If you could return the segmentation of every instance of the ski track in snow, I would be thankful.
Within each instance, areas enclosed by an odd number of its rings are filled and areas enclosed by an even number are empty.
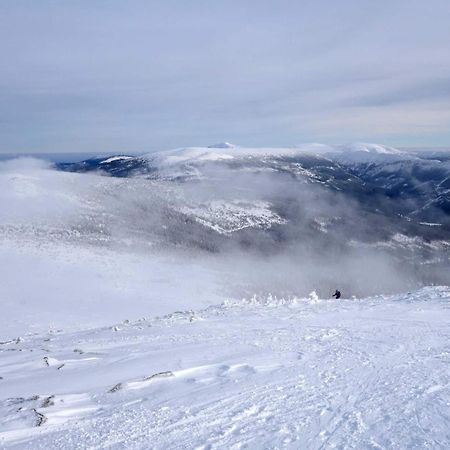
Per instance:
[[[0,344],[0,447],[5,448],[154,448],[158,449],[325,448],[450,448],[450,363],[449,288],[425,288],[413,294],[350,300],[295,299],[290,301],[271,299],[228,302],[196,312],[189,311],[96,329],[28,335]]]

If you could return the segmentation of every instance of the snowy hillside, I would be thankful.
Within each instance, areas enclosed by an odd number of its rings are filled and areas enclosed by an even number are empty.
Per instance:
[[[330,153],[317,143],[293,149],[243,149],[229,144],[181,149],[141,156],[113,155],[53,166],[31,158],[0,162],[0,299],[0,448],[134,448],[138,449],[321,448],[447,448],[450,443],[449,375],[450,247],[447,202],[449,190],[447,162],[415,156],[399,160],[398,153],[387,148],[357,146],[345,154],[381,154],[382,162],[347,164],[336,161],[337,147]],[[342,300],[330,298],[336,287],[343,292]]]
[[[191,147],[153,153],[144,156],[119,160],[115,159],[86,160],[76,164],[58,165],[61,170],[82,173],[86,172],[112,175],[117,178],[169,186],[178,192],[179,205],[168,200],[167,205],[173,208],[164,238],[175,239],[177,245],[186,244],[186,240],[178,236],[181,229],[189,226],[189,244],[213,251],[219,251],[225,247],[242,245],[272,254],[287,246],[312,246],[315,254],[349,245],[353,248],[382,248],[391,253],[392,258],[408,266],[415,272],[442,273],[429,268],[433,265],[448,266],[448,238],[450,231],[450,167],[448,162],[420,157],[412,153],[381,145],[360,143],[344,145],[305,144],[290,148],[245,148],[227,143],[206,147]],[[403,242],[423,242],[420,257],[427,266],[417,267],[415,250],[398,244],[398,235],[404,236]],[[426,283],[444,283],[445,278],[427,278]],[[178,226],[183,219],[187,225]],[[440,251],[430,251],[432,247]]]
[[[336,146],[336,151],[330,154],[330,157],[343,164],[352,166],[360,164],[383,164],[399,161],[417,160],[417,157],[407,152],[401,151],[392,147],[376,144],[356,143],[346,145]]]
[[[377,208],[420,219],[419,221],[432,222],[437,220],[442,211],[447,215],[450,211],[450,190],[447,183],[450,178],[450,166],[448,160],[442,158],[448,153],[441,152],[440,159],[433,159],[420,154],[400,150],[383,145],[359,143],[333,146],[315,143],[299,145],[291,148],[245,148],[226,143],[208,147],[191,147],[153,153],[138,157],[117,157],[93,159],[80,162],[57,165],[63,170],[78,172],[90,172],[94,171],[120,177],[143,177],[148,179],[178,182],[189,182],[215,178],[227,172],[232,171],[238,175],[242,173],[285,175],[290,175],[300,181],[311,183],[320,183],[325,187],[356,199],[360,202],[369,202],[373,207],[375,198],[379,200],[386,196],[386,201],[376,203]],[[394,196],[396,200],[395,205],[390,201]]]
[[[149,448],[160,449],[215,448],[359,448],[448,448],[450,444],[450,374],[449,370],[450,292],[449,288],[426,288],[414,293],[359,299],[319,300],[314,293],[307,298],[256,297],[196,310],[176,312],[160,317],[149,317],[129,322],[125,314],[121,322],[107,327],[69,331],[56,327],[45,333],[16,336],[0,344],[0,446],[26,448]],[[102,308],[95,304],[91,313],[102,313]]]

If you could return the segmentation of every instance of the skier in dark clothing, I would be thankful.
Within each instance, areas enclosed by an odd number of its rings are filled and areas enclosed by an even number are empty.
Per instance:
[[[334,294],[333,293],[332,297],[336,297],[336,299],[339,299],[341,296],[341,292],[338,290],[336,290]]]

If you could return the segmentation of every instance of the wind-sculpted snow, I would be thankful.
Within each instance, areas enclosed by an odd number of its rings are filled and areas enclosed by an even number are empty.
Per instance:
[[[152,448],[156,449],[217,448],[359,448],[448,448],[450,444],[450,346],[450,289],[443,287],[429,287],[413,293],[360,299],[321,300],[314,292],[307,298],[254,297],[247,300],[235,300],[198,310],[180,311],[130,322],[125,315],[121,322],[106,327],[68,331],[57,327],[45,333],[19,335],[0,343],[0,445],[4,448]]]

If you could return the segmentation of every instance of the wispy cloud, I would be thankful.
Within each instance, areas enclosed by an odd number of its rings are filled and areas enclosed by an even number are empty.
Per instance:
[[[413,145],[422,139],[415,134],[417,120],[407,123],[407,117],[428,119],[437,101],[444,118],[450,110],[449,80],[450,66],[450,4],[447,0],[411,1],[406,9],[404,2],[382,0],[376,3],[368,0],[282,2],[257,1],[231,2],[134,1],[126,2],[97,0],[68,2],[19,0],[7,0],[0,3],[0,52],[2,59],[0,78],[0,151],[148,150],[194,144],[206,144],[226,139],[249,145],[287,145],[306,140],[343,141],[366,138],[368,126],[357,115],[361,108],[370,110],[370,117],[380,124],[376,130],[371,129],[370,138],[387,143]],[[450,124],[437,120],[430,140],[443,146],[450,142]],[[330,116],[350,124],[343,130],[331,126]]]

